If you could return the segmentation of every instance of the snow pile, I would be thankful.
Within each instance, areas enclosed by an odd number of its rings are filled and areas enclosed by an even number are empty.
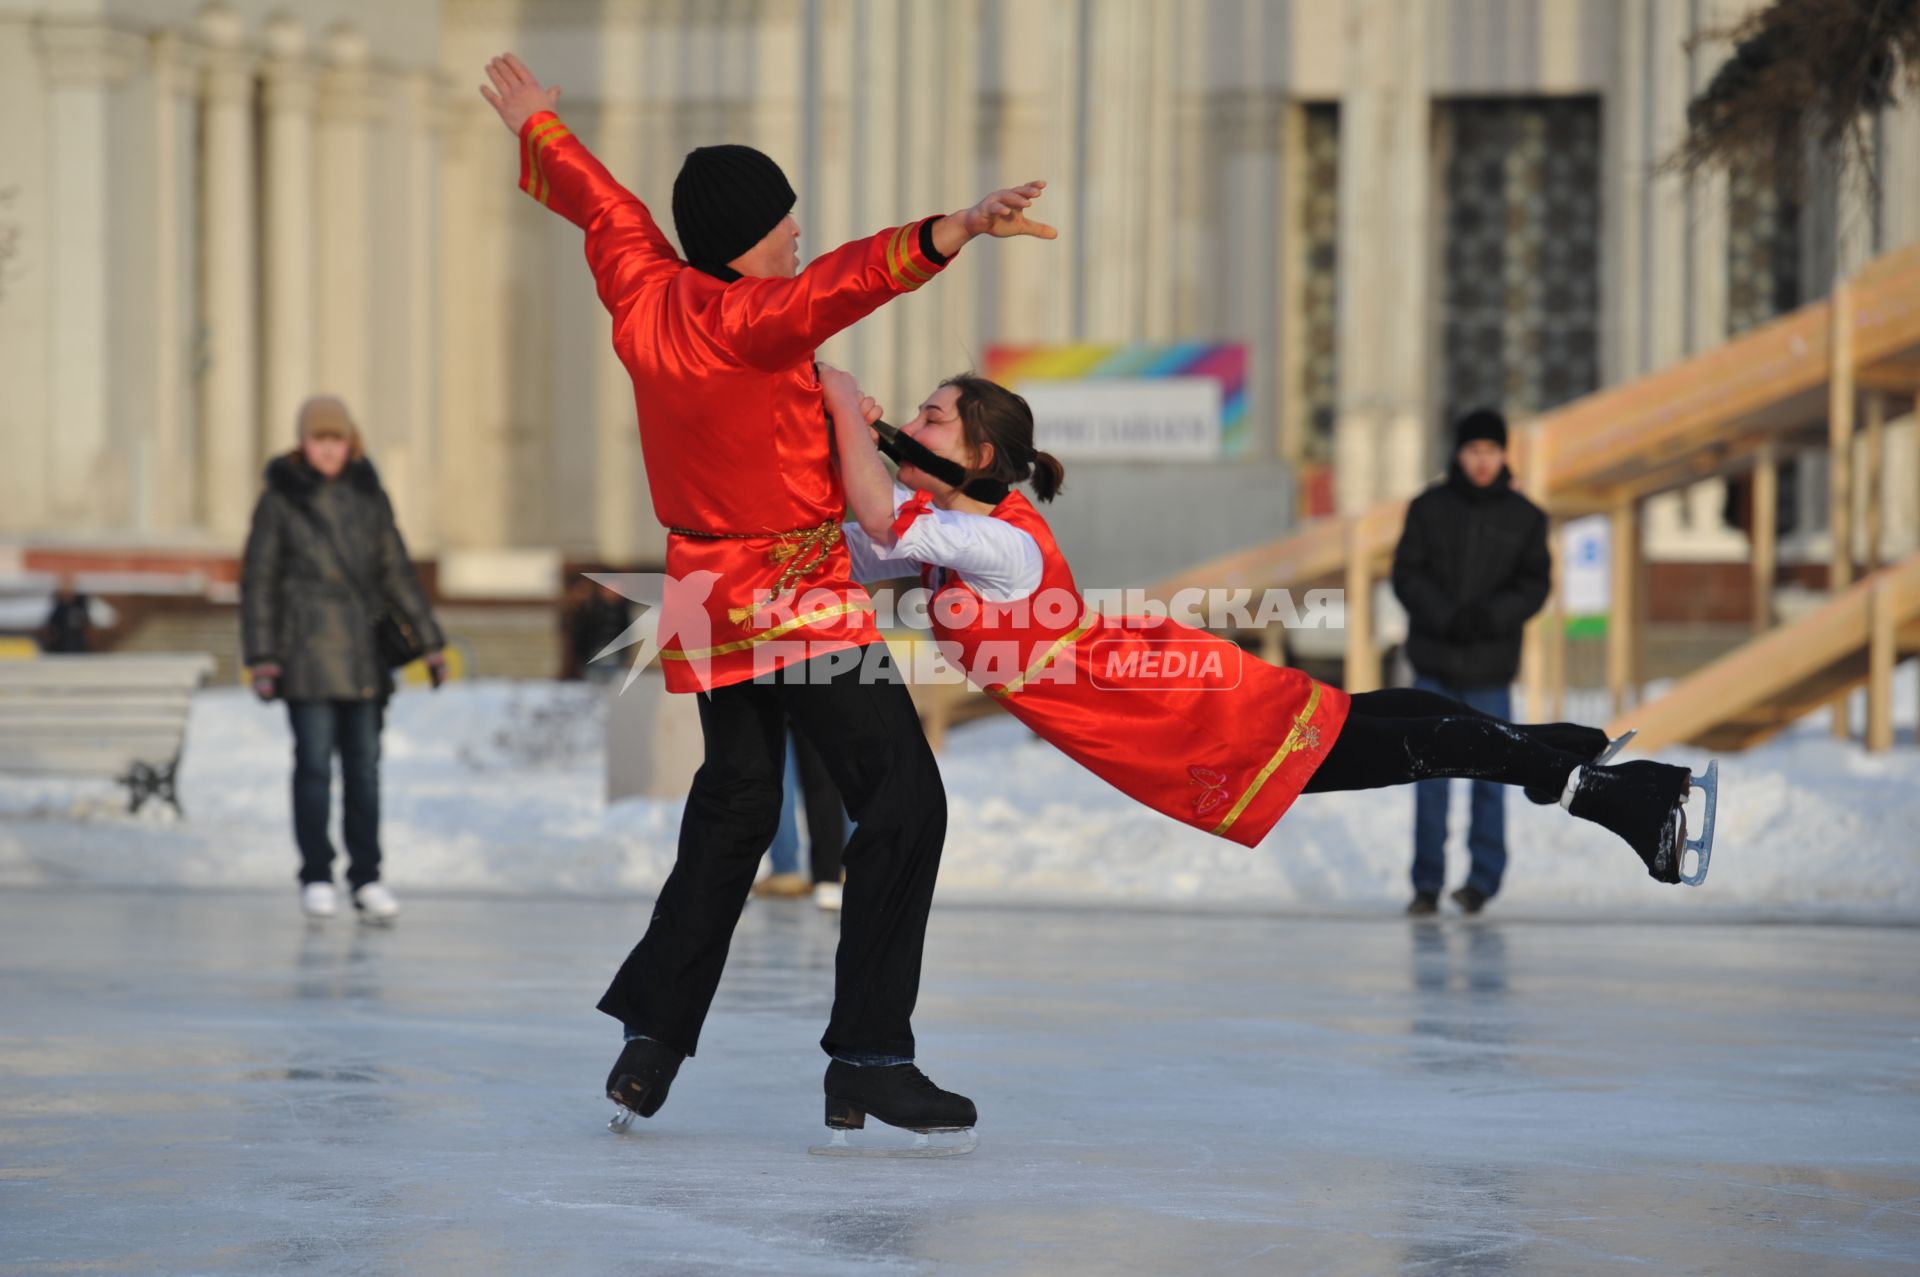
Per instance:
[[[941,881],[944,898],[1378,910],[1404,902],[1411,845],[1411,791],[1303,797],[1261,847],[1250,850],[1181,826],[1127,800],[1004,717],[956,730],[942,759],[952,810]],[[680,803],[661,799],[602,803],[604,706],[582,685],[484,682],[402,693],[393,704],[385,737],[383,840],[389,881],[404,890],[612,894],[655,891],[673,862]],[[1898,672],[1899,744],[1881,757],[1833,740],[1821,715],[1753,752],[1725,757],[1717,855],[1708,887],[1695,892],[1652,884],[1629,851],[1604,832],[1513,796],[1507,808],[1511,862],[1502,902],[1507,909],[1613,907],[1687,914],[1720,911],[1920,915],[1920,762],[1912,713],[1920,692],[1911,663]],[[257,704],[242,688],[208,690],[195,699],[181,789],[186,821],[152,808],[133,817],[111,784],[0,778],[0,886],[70,883],[290,887],[296,867],[289,818],[290,735],[282,706]],[[1453,878],[1464,878],[1465,793],[1455,793]],[[1680,749],[1667,758],[1701,768],[1705,755]]]

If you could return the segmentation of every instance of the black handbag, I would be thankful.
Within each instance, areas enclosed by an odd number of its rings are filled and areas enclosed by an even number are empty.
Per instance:
[[[397,669],[427,656],[427,650],[409,623],[386,612],[376,620],[373,627],[376,652],[389,669]]]
[[[305,511],[317,528],[351,587],[360,597],[363,608],[371,618],[373,645],[376,656],[390,670],[400,668],[424,657],[428,649],[405,617],[396,616],[390,607],[373,605],[381,596],[368,590],[353,571],[333,535],[331,527],[316,509],[305,505]]]

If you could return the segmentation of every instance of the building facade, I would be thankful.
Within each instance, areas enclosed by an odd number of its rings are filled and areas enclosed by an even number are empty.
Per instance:
[[[1664,366],[1808,299],[1873,254],[1920,239],[1920,111],[1912,101],[1869,122],[1881,183],[1841,187],[1814,157],[1782,156],[1779,170],[1687,184],[1655,172],[1749,0],[375,0],[0,0],[0,101],[11,127],[0,153],[0,537],[238,548],[266,456],[291,444],[293,406],[319,389],[341,394],[357,411],[413,546],[424,555],[485,565],[520,551],[637,565],[660,558],[630,401],[571,228],[516,192],[516,149],[475,91],[486,58],[511,48],[564,93],[561,110],[599,155],[663,216],[679,158],[696,144],[743,139],[773,154],[793,177],[809,251],[1038,175],[1061,240],[990,246],[931,289],[877,313],[822,353],[854,370],[899,416],[941,376],[981,363],[987,343],[1234,341],[1248,345],[1249,455],[1212,464],[1072,463],[1061,537],[1099,583],[1130,584],[1288,529],[1301,517],[1413,492],[1444,464],[1448,416],[1490,402],[1520,420],[1594,388]],[[1654,502],[1646,524],[1656,558],[1744,559],[1723,482]],[[1898,416],[1888,465],[1890,542],[1916,542],[1912,424]],[[1825,485],[1816,460],[1800,466],[1788,557],[1822,557]]]

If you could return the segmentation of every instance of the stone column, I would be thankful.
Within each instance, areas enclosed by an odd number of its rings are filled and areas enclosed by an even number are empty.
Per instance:
[[[1897,107],[1881,114],[1880,225],[1883,251],[1891,251],[1920,242],[1920,102],[1913,93],[1903,93]],[[1920,403],[1912,396],[1894,400],[1890,412],[1907,415],[1903,426],[1897,417],[1889,423],[1889,452],[1886,470],[1889,559],[1920,547]]]
[[[1061,228],[1062,240],[1051,245],[994,246],[1015,251],[995,252],[992,264],[975,263],[975,269],[989,269],[996,284],[996,313],[989,317],[989,328],[1003,342],[1061,342],[1075,338],[1075,293],[1081,286],[1079,201],[1077,156],[1080,148],[1080,9],[1073,5],[1004,5],[1001,10],[997,59],[1000,85],[997,152],[1003,169],[992,180],[1019,181],[1037,178],[1050,181],[1043,219]]]
[[[528,198],[517,190],[516,146],[483,103],[469,102],[464,92],[450,91],[442,103],[442,166],[444,199],[461,211],[447,218],[437,244],[437,292],[443,323],[439,355],[441,436],[459,443],[444,450],[435,475],[441,548],[488,549],[509,544],[508,408],[513,351],[499,299],[513,294],[511,262],[516,238],[513,202]]]
[[[1688,353],[1687,283],[1689,274],[1689,209],[1686,187],[1677,175],[1646,177],[1645,198],[1649,228],[1643,281],[1646,303],[1641,316],[1645,334],[1641,372],[1655,371],[1676,362]],[[1686,45],[1692,33],[1689,6],[1653,2],[1647,16],[1645,123],[1651,143],[1647,164],[1658,164],[1682,137],[1693,79]]]
[[[1884,247],[1890,250],[1920,241],[1920,102],[1913,93],[1902,93],[1896,107],[1881,114],[1880,182],[1881,188],[1880,223]]]
[[[1391,320],[1386,371],[1390,406],[1386,452],[1377,497],[1405,497],[1420,491],[1429,472],[1429,377],[1431,330],[1428,319],[1430,287],[1433,275],[1431,102],[1427,77],[1430,4],[1417,0],[1396,11],[1391,149],[1385,154],[1390,202],[1386,228],[1396,252],[1388,293]]]
[[[1612,8],[1616,49],[1612,79],[1602,100],[1602,150],[1607,178],[1601,182],[1602,222],[1601,298],[1600,376],[1603,386],[1630,379],[1644,370],[1641,337],[1642,281],[1646,251],[1642,205],[1647,158],[1644,120],[1646,81],[1644,61],[1646,0],[1624,0]]]
[[[315,389],[341,396],[375,444],[385,424],[371,417],[371,338],[374,316],[370,262],[375,192],[371,159],[372,125],[385,109],[364,35],[344,23],[330,31],[325,45],[326,68],[320,79],[317,181],[314,204],[319,220],[315,235],[318,307]]]
[[[1624,209],[1638,253],[1625,272],[1624,305],[1614,313],[1624,326],[1625,358],[1612,372],[1625,379],[1663,369],[1725,340],[1726,218],[1724,179],[1707,175],[1690,190],[1681,176],[1651,172],[1678,143],[1685,126],[1685,110],[1698,80],[1719,64],[1709,51],[1694,57],[1687,47],[1696,27],[1689,6],[1632,0],[1622,14],[1624,127],[1632,132],[1626,182],[1633,195]],[[1745,541],[1723,526],[1724,482],[1711,481],[1648,499],[1645,507],[1648,550],[1654,559],[1700,561],[1745,555]]]
[[[438,142],[440,83],[434,73],[418,71],[406,74],[402,88],[406,105],[406,127],[401,143],[406,150],[403,235],[405,251],[404,275],[395,282],[404,314],[400,384],[394,405],[400,413],[398,434],[405,438],[399,474],[394,476],[393,497],[410,550],[418,557],[439,546],[435,474],[440,458],[434,371],[438,357],[439,311],[436,303],[434,266],[436,231],[440,219]]]
[[[1348,10],[1347,79],[1341,103],[1339,417],[1336,429],[1335,474],[1338,510],[1348,515],[1383,497],[1417,490],[1425,468],[1428,359],[1429,218],[1431,157],[1426,6],[1416,0],[1352,0]]]
[[[1695,356],[1724,344],[1728,336],[1728,183],[1725,173],[1717,169],[1699,176],[1688,191],[1689,278],[1688,353]],[[1687,489],[1689,529],[1702,559],[1738,561],[1749,553],[1748,541],[1739,530],[1728,525],[1724,515],[1729,481],[1716,477]],[[1694,35],[1728,29],[1753,7],[1752,0],[1701,0]],[[1715,38],[1691,50],[1690,85],[1694,93],[1701,92],[1732,50],[1729,41]]]
[[[205,347],[200,400],[204,521],[211,533],[235,541],[245,534],[258,483],[255,416],[258,410],[253,117],[254,61],[243,45],[244,29],[236,12],[221,3],[202,10],[198,27],[206,49],[202,86],[201,288]]]
[[[926,214],[951,211],[981,193],[971,189],[986,182],[1024,180],[1010,173],[1005,179],[985,177],[982,172],[981,0],[954,0],[940,7],[944,25],[933,32],[945,53],[944,69],[949,109],[939,117],[939,130],[933,141],[940,161]],[[936,379],[965,369],[974,359],[984,360],[985,333],[980,320],[979,266],[977,262],[942,283],[939,295],[929,297],[925,310],[937,322],[928,355],[938,361],[922,380],[906,389],[909,399],[927,393]],[[1035,255],[1053,252],[1055,245],[1022,244]],[[1044,198],[1040,218],[1048,220]]]
[[[151,461],[146,478],[144,499],[148,526],[174,531],[189,526],[195,517],[199,472],[196,464],[189,379],[191,333],[194,197],[192,187],[196,62],[195,52],[178,34],[163,32],[153,38],[150,110],[153,183],[150,233],[155,279],[150,327],[154,355],[151,394]]]
[[[1149,0],[1147,55],[1149,68],[1144,91],[1148,99],[1143,127],[1137,141],[1144,164],[1143,187],[1129,194],[1142,208],[1143,239],[1138,245],[1141,314],[1135,335],[1146,341],[1172,341],[1182,332],[1176,324],[1175,301],[1179,271],[1180,219],[1179,155],[1185,149],[1179,130],[1183,98],[1188,91],[1185,58],[1196,41],[1181,18],[1177,0]]]
[[[1273,403],[1275,455],[1296,469],[1295,491],[1299,489],[1297,470],[1306,460],[1310,427],[1306,398],[1302,392],[1307,304],[1306,274],[1307,270],[1306,238],[1300,193],[1306,182],[1306,115],[1303,103],[1289,103],[1282,107],[1278,144],[1280,160],[1274,194],[1280,251],[1273,285],[1279,300],[1277,328],[1269,353],[1275,370]]]
[[[853,151],[858,91],[854,76],[859,40],[854,0],[816,0],[812,13],[812,78],[809,89],[814,145],[810,189],[801,189],[803,255],[809,258],[848,241],[865,229],[855,224],[858,200],[855,192],[863,171]],[[839,366],[857,370],[851,333],[833,336],[820,350],[821,357]],[[899,409],[905,405],[885,404],[901,420]]]
[[[976,160],[979,115],[978,48],[979,8],[977,0],[949,0],[937,6],[908,6],[905,32],[907,92],[903,92],[902,203],[881,222],[905,220],[955,208],[977,195],[970,188],[1003,179],[980,177]],[[926,290],[894,304],[902,340],[893,400],[882,400],[898,419],[941,378],[961,370],[978,347],[974,345],[973,286],[981,262],[973,261],[927,286]],[[979,245],[987,253],[1018,254],[1034,244]]]
[[[899,61],[901,24],[908,19],[907,9],[888,0],[855,0],[854,160],[856,176],[853,203],[857,235],[870,233],[912,215],[902,208],[903,70]],[[900,309],[889,304],[856,326],[850,334],[850,368],[856,370],[864,387],[891,408],[903,404],[909,392],[900,371]]]
[[[271,20],[265,30],[267,57],[262,67],[264,83],[263,212],[263,403],[259,424],[261,449],[269,455],[287,448],[293,439],[298,404],[321,388],[314,383],[315,313],[313,110],[315,103],[315,78],[309,63],[307,33],[297,20],[282,14]],[[362,412],[364,404],[349,404]]]
[[[50,463],[50,517],[55,524],[87,526],[121,519],[127,507],[127,457],[114,429],[112,381],[106,371],[118,367],[114,340],[117,282],[114,278],[113,100],[116,89],[131,79],[146,51],[141,38],[102,24],[45,24],[35,28],[37,48],[48,87],[48,203],[58,223],[50,228],[46,267],[51,285],[48,311]]]
[[[1096,342],[1122,342],[1137,332],[1143,289],[1141,249],[1147,246],[1145,144],[1150,135],[1154,91],[1148,78],[1153,13],[1145,0],[1111,0],[1089,8],[1084,39],[1087,48],[1085,98],[1099,106],[1087,112],[1083,121],[1085,184],[1081,233],[1056,245],[1079,258],[1083,309],[1082,338]],[[1254,98],[1240,101],[1240,121],[1249,133],[1258,129],[1261,103]],[[1222,287],[1232,290],[1235,282],[1222,279]],[[1241,279],[1257,289],[1262,281]]]

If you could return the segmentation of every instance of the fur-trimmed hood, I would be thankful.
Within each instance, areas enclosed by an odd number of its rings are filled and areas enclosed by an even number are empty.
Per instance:
[[[289,497],[304,501],[310,499],[325,480],[299,449],[276,455],[266,466],[263,478],[268,487]],[[349,460],[338,478],[374,493],[383,491],[379,477],[370,459],[361,457]]]

